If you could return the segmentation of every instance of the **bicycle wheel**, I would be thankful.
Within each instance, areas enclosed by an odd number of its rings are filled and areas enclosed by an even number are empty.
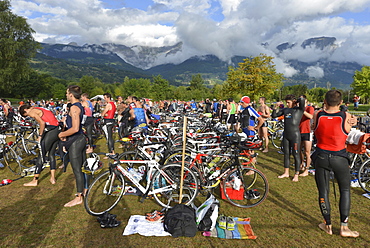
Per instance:
[[[12,172],[17,175],[21,175],[23,168],[23,167],[20,162],[21,158],[18,155],[14,150],[14,149],[10,147],[6,147],[3,154],[4,154],[3,158],[6,165],[10,170]]]
[[[363,163],[366,159],[363,154],[356,154],[348,152],[348,156],[350,161],[350,167],[351,179],[355,179],[358,177],[358,173],[359,169]],[[367,156],[366,154],[365,156]]]
[[[244,208],[248,208],[256,206],[263,202],[266,198],[268,193],[269,187],[267,179],[264,174],[260,171],[254,168],[243,166],[241,169],[241,176],[238,169],[236,168],[230,171],[226,176],[222,183],[223,185],[223,192],[226,198],[232,205]]]
[[[362,164],[358,172],[358,181],[362,189],[368,193],[370,193],[370,160],[368,159]]]
[[[182,151],[178,151],[178,152],[173,153],[168,156],[165,160],[164,165],[169,164],[171,164],[176,163],[174,164],[180,163],[181,165],[182,161]],[[193,159],[190,153],[186,151],[185,154],[185,162],[186,164],[190,164],[191,163]]]
[[[281,143],[283,135],[283,130],[276,130],[276,131],[272,133],[271,138],[271,142],[275,148],[276,148],[280,149],[281,147]]]
[[[38,151],[39,148],[38,143],[37,141],[29,140],[24,140],[23,143],[24,148],[27,154],[32,155],[37,155]]]
[[[113,209],[117,205],[121,198],[124,193],[124,178],[122,174],[118,173],[113,173],[109,170],[99,175],[91,184],[84,198],[84,205],[86,210],[89,214],[94,216],[98,216]]]
[[[256,167],[255,163],[251,161],[251,158],[247,157],[243,157],[239,156],[238,158],[239,162],[240,165],[249,167],[256,168]]]
[[[166,208],[171,208],[175,205],[180,204],[180,187],[181,169],[181,165],[177,164],[170,164],[165,166],[155,173],[152,180],[151,191],[155,192],[153,195],[158,204]],[[198,180],[194,173],[188,168],[184,167],[184,179],[182,193],[182,199],[181,203],[188,205],[192,203],[196,197],[198,193]]]

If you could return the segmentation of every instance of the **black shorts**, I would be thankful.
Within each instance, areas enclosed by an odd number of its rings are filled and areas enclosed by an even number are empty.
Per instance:
[[[266,120],[262,125],[261,127],[268,127],[268,124]]]
[[[301,141],[312,141],[313,140],[312,135],[313,137],[312,133],[301,133]]]
[[[236,115],[234,114],[232,114],[228,116],[227,123],[232,124],[236,124],[237,119],[236,121]]]

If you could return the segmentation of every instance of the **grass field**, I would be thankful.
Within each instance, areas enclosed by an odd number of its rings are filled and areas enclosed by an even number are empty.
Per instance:
[[[145,237],[137,234],[129,236],[121,236],[130,216],[136,214],[143,215],[161,207],[152,200],[147,200],[141,204],[137,196],[125,196],[117,207],[112,211],[122,223],[119,227],[105,229],[101,228],[95,217],[88,215],[82,205],[69,208],[62,207],[65,203],[72,199],[75,189],[74,177],[70,165],[65,173],[57,169],[57,182],[54,186],[49,183],[49,172],[47,168],[41,175],[38,187],[23,187],[23,183],[28,182],[32,178],[24,178],[16,181],[9,185],[0,187],[0,214],[1,218],[0,241],[0,247],[198,247],[346,247],[370,247],[370,221],[369,206],[370,200],[362,196],[364,192],[359,188],[352,188],[352,205],[350,221],[350,228],[360,232],[360,237],[355,239],[343,238],[339,236],[339,219],[338,208],[339,194],[335,200],[332,188],[331,194],[333,229],[334,234],[330,236],[320,230],[317,226],[322,220],[317,201],[317,192],[313,175],[301,178],[298,183],[294,183],[289,179],[278,179],[277,176],[283,172],[282,157],[274,148],[270,148],[270,152],[266,154],[259,154],[257,167],[266,174],[270,185],[269,197],[260,205],[254,208],[248,209],[238,208],[221,199],[220,214],[241,217],[251,217],[251,225],[258,238],[254,240],[227,240],[202,236],[200,231],[195,238]],[[0,170],[1,179],[16,178],[5,168]],[[99,141],[97,150],[106,150],[105,139]]]

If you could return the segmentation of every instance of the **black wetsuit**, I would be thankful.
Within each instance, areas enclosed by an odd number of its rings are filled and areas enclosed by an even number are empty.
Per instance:
[[[84,173],[82,172],[82,168],[83,164],[86,160],[86,138],[83,132],[82,128],[82,124],[80,124],[79,131],[68,137],[66,142],[64,142],[64,145],[68,151],[68,155],[67,160],[69,158],[75,177],[76,181],[77,193],[82,193],[84,188],[88,188],[88,179]],[[79,107],[81,111],[80,116],[80,120],[81,122],[84,114],[84,107],[78,102],[71,105]],[[68,129],[72,127],[72,118],[68,113],[66,120],[66,125]]]
[[[41,149],[40,153],[37,159],[36,164],[35,174],[40,174],[43,168],[43,163],[47,161],[49,161],[50,165],[50,170],[55,170],[56,168],[56,161],[55,157],[56,149],[59,143],[59,139],[58,134],[60,133],[60,129],[59,126],[46,126],[44,132],[40,141]]]
[[[276,118],[276,117],[284,115],[284,131],[283,135],[282,146],[284,154],[284,168],[289,168],[290,164],[290,152],[293,156],[295,165],[295,173],[298,174],[300,170],[301,160],[299,151],[301,146],[301,136],[299,126],[303,113],[305,109],[305,99],[299,97],[298,102],[298,106],[291,108],[286,108],[278,110],[273,110],[272,114],[272,118]]]
[[[325,225],[331,225],[331,218],[330,213],[331,211],[329,199],[329,192],[330,172],[332,171],[338,184],[340,193],[339,207],[340,213],[340,220],[342,225],[346,225],[350,210],[350,185],[351,177],[349,163],[345,146],[345,142],[348,133],[345,131],[344,124],[346,117],[345,112],[329,113],[321,110],[317,115],[315,123],[317,124],[314,133],[317,139],[317,146],[315,152],[311,155],[315,170],[315,178],[319,196],[319,203],[320,209],[325,221]]]

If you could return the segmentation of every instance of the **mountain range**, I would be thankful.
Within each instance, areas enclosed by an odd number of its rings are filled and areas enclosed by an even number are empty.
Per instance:
[[[69,80],[77,80],[86,74],[99,78],[106,83],[122,82],[125,77],[134,78],[149,78],[155,75],[160,75],[174,85],[187,85],[192,75],[200,73],[206,85],[211,86],[226,80],[226,74],[230,65],[235,66],[246,58],[241,56],[235,56],[228,62],[223,61],[213,55],[193,56],[177,64],[161,62],[168,56],[175,56],[181,53],[183,44],[180,42],[173,46],[155,47],[136,46],[130,47],[123,45],[108,43],[99,45],[93,44],[86,44],[79,47],[76,43],[64,44],[53,44],[41,43],[42,48],[34,59],[31,64],[33,68],[59,78]],[[297,60],[284,61],[298,72],[293,76],[286,79],[285,85],[306,84],[308,88],[317,87],[335,87],[341,89],[349,89],[353,79],[354,72],[361,69],[361,65],[351,62],[340,63],[323,59],[313,62],[304,62]],[[330,49],[335,50],[336,37],[314,37],[306,40],[300,44],[292,43],[282,43],[276,47],[277,54],[282,53],[299,45],[305,49],[314,47],[319,50]],[[308,77],[307,69],[319,67],[322,72],[320,77]]]

